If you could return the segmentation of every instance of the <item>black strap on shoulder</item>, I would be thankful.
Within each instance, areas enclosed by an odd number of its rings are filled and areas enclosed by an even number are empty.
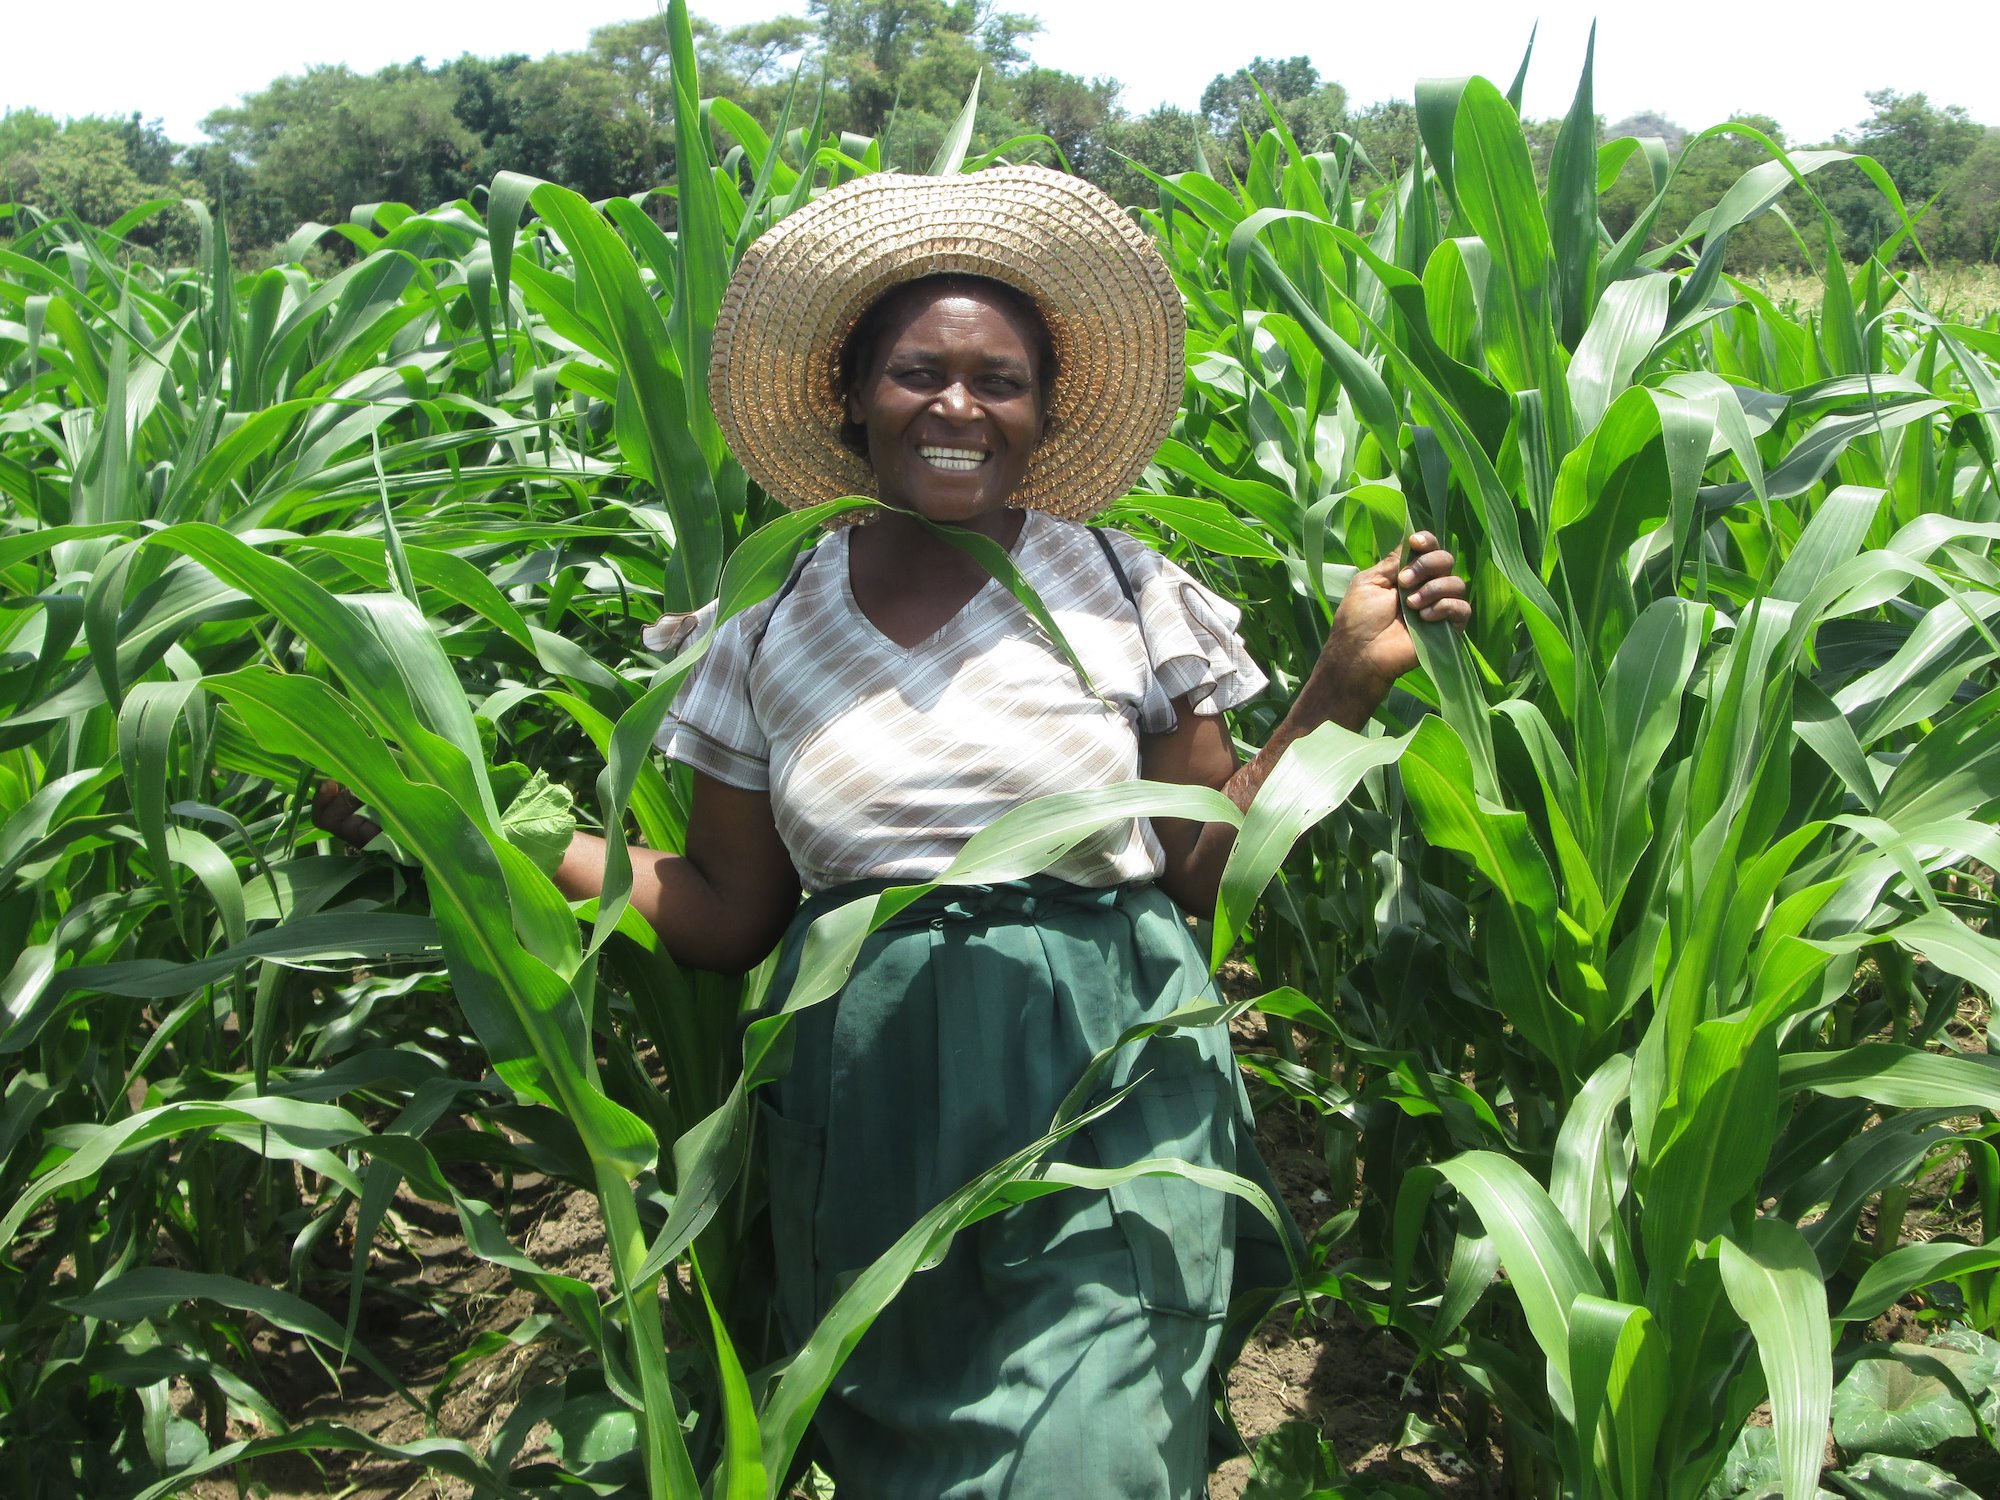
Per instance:
[[[1105,531],[1101,528],[1091,527],[1090,531],[1103,552],[1122,593],[1137,615],[1138,607],[1135,594],[1126,571]]]
[[[770,609],[750,646],[748,664],[753,665],[779,608],[793,590],[813,556],[813,549],[808,549],[795,562],[786,580],[773,598]]]

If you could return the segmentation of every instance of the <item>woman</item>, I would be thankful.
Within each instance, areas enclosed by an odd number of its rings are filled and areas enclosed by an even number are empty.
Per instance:
[[[1241,767],[1221,716],[1265,685],[1234,633],[1238,612],[1133,538],[1076,524],[1128,490],[1174,420],[1183,380],[1183,314],[1168,272],[1143,235],[1095,188],[1041,168],[1004,168],[947,180],[875,175],[831,191],[753,244],[731,282],[717,325],[710,394],[734,453],[767,491],[794,505],[866,493],[886,508],[822,541],[779,596],[726,621],[677,701],[660,743],[695,772],[685,856],[634,849],[634,901],[682,963],[739,970],[785,942],[773,995],[781,1000],[812,917],[871,886],[935,878],[971,834],[1035,795],[1145,778],[1218,787],[1245,809],[1288,744],[1329,719],[1358,729],[1415,658],[1401,612],[1462,624],[1470,612],[1450,558],[1427,533],[1353,581],[1323,653],[1269,745]],[[782,1326],[801,1341],[850,1278],[947,1193],[1042,1132],[1089,1060],[1130,1027],[1199,999],[1209,980],[1182,913],[1210,913],[1234,826],[1163,821],[1113,825],[1030,882],[936,892],[871,937],[841,995],[797,1014],[794,1060],[765,1114]],[[943,1264],[914,1278],[849,1358],[816,1423],[841,1494],[879,1500],[942,1496],[1194,1496],[1205,1487],[1207,1383],[1236,1269],[1236,1202],[1177,1177],[1143,1176],[1105,1193],[1069,1190],[1018,1206],[963,1233]],[[1132,1093],[1066,1145],[1069,1161],[1109,1166],[1168,1155],[1266,1180],[1225,1034],[1213,1027],[1125,1049],[1101,1084]],[[1007,549],[1076,652],[1071,660],[939,525],[974,531]],[[555,875],[572,899],[601,888],[603,842],[577,834]],[[353,807],[329,788],[320,821],[350,833]]]

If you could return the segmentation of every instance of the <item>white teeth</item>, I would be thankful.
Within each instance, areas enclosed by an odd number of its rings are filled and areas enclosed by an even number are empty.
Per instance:
[[[921,457],[933,466],[951,472],[970,472],[978,468],[989,456],[980,450],[921,445],[918,450]]]

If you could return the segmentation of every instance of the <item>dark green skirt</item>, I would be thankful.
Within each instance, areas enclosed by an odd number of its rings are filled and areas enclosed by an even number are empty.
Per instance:
[[[1258,1249],[1257,1283],[1283,1280],[1280,1241],[1262,1217],[1230,1196],[1172,1176],[1143,1176],[1104,1192],[1069,1189],[1016,1206],[961,1233],[940,1265],[914,1276],[850,1356],[815,1419],[824,1458],[844,1500],[1184,1499],[1203,1495],[1208,1464],[1208,1384],[1238,1268],[1238,1223]],[[1210,978],[1178,908],[1153,886],[1089,890],[1041,877],[1012,885],[937,891],[870,937],[843,992],[797,1014],[791,1071],[768,1091],[764,1116],[782,1328],[792,1347],[803,1341],[849,1281],[940,1199],[1042,1134],[1093,1057],[1132,1026],[1206,998]],[[1163,1155],[1237,1172],[1270,1188],[1225,1030],[1210,1026],[1129,1045],[1100,1078],[1100,1096],[1139,1080],[1133,1094],[1060,1147],[1065,1161],[1112,1167]],[[840,887],[806,903],[788,933],[772,998],[782,1004],[806,929],[818,914],[874,887]]]

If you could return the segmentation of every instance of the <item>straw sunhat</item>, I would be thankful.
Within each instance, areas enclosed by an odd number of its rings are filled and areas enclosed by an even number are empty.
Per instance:
[[[1059,372],[1047,397],[1045,433],[1010,503],[1081,521],[1128,491],[1169,430],[1183,392],[1185,320],[1169,271],[1142,231],[1100,190],[1077,178],[1039,167],[1009,166],[946,178],[877,173],[840,186],[778,223],[747,249],[728,286],[717,316],[710,375],[711,401],[729,444],[746,471],[770,493],[794,508],[850,495],[877,496],[870,465],[840,441],[845,409],[839,374],[840,352],[866,309],[897,284],[945,272],[1003,281],[1031,298],[1048,326]]]

